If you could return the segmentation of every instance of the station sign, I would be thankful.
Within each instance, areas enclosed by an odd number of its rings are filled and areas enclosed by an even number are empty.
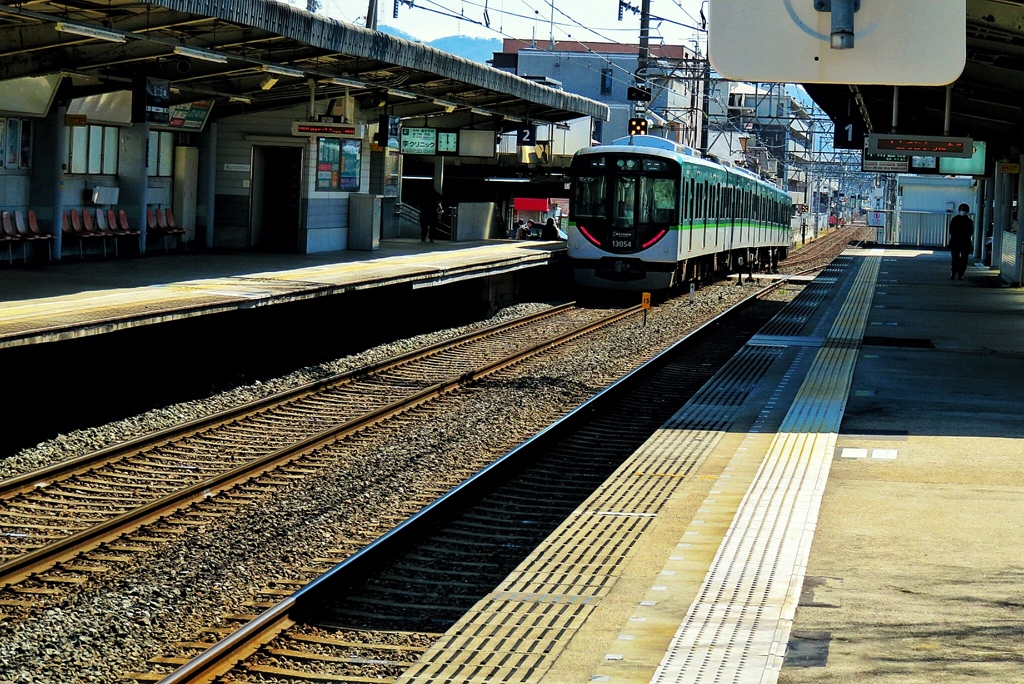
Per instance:
[[[880,134],[871,133],[867,137],[869,154],[894,154],[912,156],[949,157],[970,158],[974,155],[973,139],[963,137],[933,136],[919,136]]]
[[[444,130],[426,127],[402,127],[400,135],[400,150],[402,154],[433,156],[438,155],[456,155],[459,151],[459,132],[452,130]]]
[[[295,121],[292,125],[292,136],[348,138],[363,138],[363,125],[319,122]]]
[[[885,173],[905,173],[909,172],[910,159],[909,156],[888,154],[872,154],[868,152],[867,142],[865,138],[861,169],[862,172]]]
[[[196,101],[196,102],[176,104],[171,107],[169,121],[163,128],[196,132],[202,132],[213,107],[213,101]]]
[[[864,139],[867,134],[867,128],[862,118],[858,115],[849,115],[849,116],[837,118],[835,122],[834,133],[833,147],[837,149],[851,149],[855,150],[862,149],[864,144]]]

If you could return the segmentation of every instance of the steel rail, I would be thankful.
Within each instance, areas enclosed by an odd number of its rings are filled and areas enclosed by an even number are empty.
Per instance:
[[[33,489],[41,483],[52,484],[53,480],[86,472],[100,463],[113,462],[142,450],[166,444],[293,401],[356,378],[391,369],[431,355],[481,339],[487,336],[542,320],[574,308],[574,301],[530,315],[514,319],[436,343],[286,390],[222,411],[150,433],[32,471],[0,480],[0,501]]]
[[[244,464],[150,502],[92,527],[0,564],[0,586],[11,584],[93,548],[165,516],[170,512],[227,489],[301,457],[341,438],[403,412],[462,386],[522,361],[527,358],[640,312],[643,308],[638,305],[620,311],[487,364],[477,369],[435,384],[409,396],[386,405]]]
[[[677,353],[713,332],[720,323],[738,314],[754,301],[764,297],[793,278],[815,269],[799,273],[786,275],[705,322],[643,364],[611,384],[544,429],[427,506],[303,587],[160,680],[158,684],[211,684],[218,677],[228,672],[249,655],[294,624],[299,614],[318,603],[318,594],[335,582],[341,583],[375,564],[377,559],[387,555],[392,547],[401,546],[420,537],[422,528],[464,506],[493,483],[501,481],[539,446],[570,430],[608,402],[612,402],[624,391],[662,367]]]

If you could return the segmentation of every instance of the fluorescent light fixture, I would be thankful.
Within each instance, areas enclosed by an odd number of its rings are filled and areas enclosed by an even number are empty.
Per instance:
[[[122,34],[85,25],[70,24],[65,22],[56,22],[56,29],[57,31],[105,41],[120,43],[125,43],[127,38]]]
[[[370,86],[364,82],[338,77],[329,77],[322,79],[323,81],[331,84],[345,86],[360,88],[366,88]]]
[[[265,90],[269,90],[277,83],[279,79],[269,75],[264,77],[260,84],[261,89]]]
[[[489,182],[519,183],[528,183],[532,180],[528,178],[485,178],[482,180]]]
[[[227,63],[227,57],[222,55],[204,50],[192,48],[184,46],[178,46],[174,48],[174,53],[181,56],[190,58],[200,60],[223,64]]]
[[[232,96],[229,98],[229,102],[233,103],[250,104],[253,102],[250,98],[241,96]]]
[[[262,68],[263,71],[275,75],[292,77],[297,78],[301,78],[305,75],[301,69],[278,65],[265,64]]]
[[[447,112],[451,112],[460,107],[465,107],[466,105],[461,104],[447,100],[442,99],[438,98],[433,98],[433,103],[439,106],[444,107]]]

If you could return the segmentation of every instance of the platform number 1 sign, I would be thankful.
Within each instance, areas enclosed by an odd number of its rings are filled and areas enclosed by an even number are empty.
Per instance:
[[[851,115],[852,116],[842,117],[836,120],[833,146],[837,149],[850,149],[863,150],[865,136],[867,131],[863,121],[860,117]]]

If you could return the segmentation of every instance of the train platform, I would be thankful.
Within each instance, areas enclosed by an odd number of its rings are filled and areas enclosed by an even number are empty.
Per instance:
[[[554,264],[564,256],[565,243],[521,241],[449,242],[423,243],[417,240],[387,240],[374,252],[349,251],[308,255],[258,254],[179,254],[97,262],[64,262],[37,269],[0,271],[0,348],[69,339],[194,317],[389,286],[424,288]]]
[[[1024,658],[1023,619],[1024,541],[1019,530],[1024,503],[1024,404],[1021,394],[1024,292],[996,287],[990,271],[972,267],[965,281],[948,281],[948,254],[903,250],[850,250],[811,283],[490,595],[480,601],[399,680],[401,684],[476,682],[760,683],[985,681],[1018,683]]]

